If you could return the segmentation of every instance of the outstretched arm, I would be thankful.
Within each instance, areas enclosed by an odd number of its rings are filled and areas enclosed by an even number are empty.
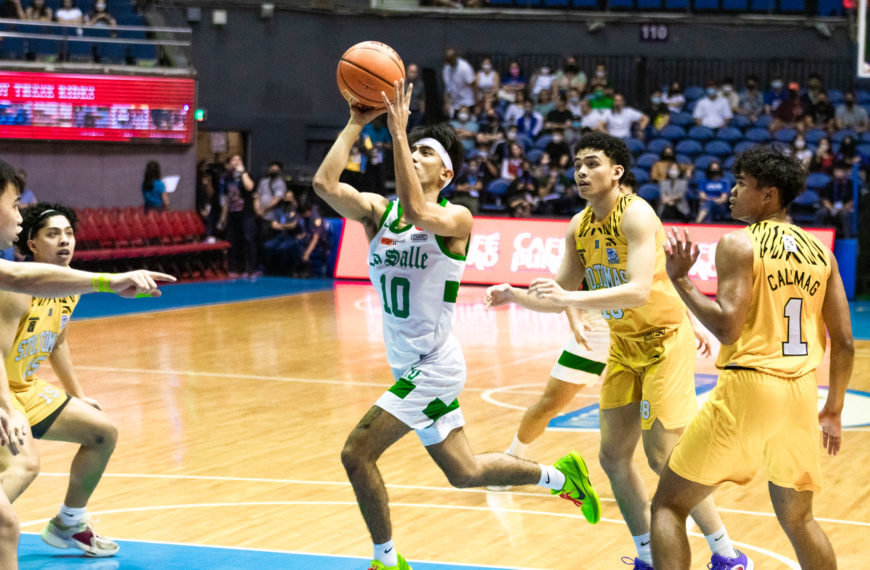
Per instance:
[[[0,289],[42,297],[50,298],[95,292],[113,292],[125,297],[148,296],[160,296],[157,282],[176,282],[175,276],[144,270],[140,270],[117,274],[100,274],[66,268],[45,263],[27,262],[11,262],[0,259]]]

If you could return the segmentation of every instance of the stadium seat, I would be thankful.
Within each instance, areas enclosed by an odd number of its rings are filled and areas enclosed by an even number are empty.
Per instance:
[[[806,184],[807,189],[819,191],[826,187],[831,182],[832,178],[830,175],[820,172],[809,173],[807,177]]]
[[[715,156],[707,154],[704,154],[695,159],[694,164],[695,169],[702,172],[706,170],[709,165],[715,162],[721,162],[719,158]]]
[[[682,127],[677,125],[668,124],[660,131],[659,135],[660,137],[671,141],[683,139],[687,136],[686,130]]]
[[[731,143],[735,142],[743,138],[743,135],[740,129],[732,126],[727,126],[719,128],[716,134],[717,139]]]
[[[534,142],[530,137],[523,135],[518,134],[517,137],[516,142],[520,144],[523,148],[524,152],[526,152],[534,147]]]
[[[870,143],[861,143],[863,144],[858,144],[857,149],[860,154],[865,157],[870,157]]]
[[[499,178],[490,182],[487,188],[487,194],[498,196],[505,196],[507,191],[508,186],[510,185],[510,181],[505,179]]]
[[[660,154],[650,153],[644,153],[635,161],[636,165],[643,168],[650,170],[654,164],[658,162],[660,158]]]
[[[660,198],[660,192],[658,184],[653,182],[641,184],[637,191],[638,196],[649,202],[652,202]]]
[[[713,130],[709,128],[701,126],[695,126],[690,128],[688,132],[688,137],[695,140],[702,141],[707,141],[712,139],[716,136]]]
[[[781,142],[791,143],[796,138],[797,134],[796,128],[785,127],[776,131],[773,136],[774,140]]]
[[[756,127],[748,130],[745,134],[745,138],[756,143],[769,141],[771,138],[769,131],[765,128],[760,128]]]
[[[684,96],[687,101],[694,101],[703,97],[705,93],[705,89],[700,86],[688,86],[684,91]]]
[[[684,154],[692,156],[700,154],[703,149],[701,143],[696,140],[690,139],[685,139],[678,142],[675,148],[676,153]]]
[[[870,104],[870,91],[864,89],[856,90],[855,96],[856,94],[856,102],[860,105],[865,105]]]
[[[753,121],[748,117],[744,115],[734,115],[729,122],[730,126],[743,130],[751,126]]]
[[[772,122],[772,117],[768,115],[763,115],[757,118],[754,123],[753,122],[754,127],[766,129],[768,128]]]
[[[548,144],[552,141],[552,134],[542,134],[535,140],[534,144],[534,148],[544,150]]]
[[[816,213],[820,204],[820,199],[818,193],[811,189],[807,189],[795,198],[790,206],[790,213],[793,219],[797,224],[802,225],[812,224],[815,220]]]
[[[661,138],[657,138],[652,140],[647,143],[646,148],[647,151],[659,154],[666,148],[673,147],[673,142],[666,139]]]
[[[727,142],[723,140],[713,140],[704,145],[704,153],[720,157],[732,154],[733,152],[732,146]]]
[[[731,170],[732,169],[737,157],[737,155],[733,154],[729,156],[728,156],[724,163],[723,167],[727,170]]]
[[[692,159],[688,155],[680,154],[676,154],[675,157],[677,163],[683,165],[692,165],[693,163]]]
[[[826,131],[822,129],[814,128],[816,129],[811,129],[805,133],[804,138],[808,144],[816,144],[822,139],[828,136]]]
[[[539,163],[544,153],[542,149],[537,148],[533,148],[526,153],[526,157],[531,163],[535,164]]]
[[[690,5],[688,0],[665,0],[665,10],[677,10],[684,11],[689,9]]]
[[[748,10],[749,0],[722,0],[722,10],[732,12],[747,12]]]
[[[870,131],[866,131],[868,132],[864,132],[861,136],[861,142],[868,143],[870,143]]]
[[[858,135],[854,131],[848,130],[841,130],[834,133],[831,137],[832,142],[837,143],[841,143],[847,136],[851,136],[853,139],[858,140]]]
[[[670,113],[669,125],[673,125],[681,127],[689,127],[694,124],[694,120],[690,113],[682,112],[677,113]]]
[[[636,166],[630,169],[633,174],[634,174],[637,181],[638,185],[642,185],[650,180],[649,173],[644,169]]]
[[[644,142],[638,139],[629,137],[623,140],[631,153],[635,154],[644,152],[645,148]]]

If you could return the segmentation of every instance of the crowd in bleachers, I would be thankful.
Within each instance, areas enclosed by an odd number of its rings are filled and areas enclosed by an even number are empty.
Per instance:
[[[676,81],[651,93],[640,109],[630,106],[602,63],[587,75],[571,57],[527,72],[514,61],[504,70],[493,69],[491,59],[483,58],[476,69],[452,50],[446,51],[443,70],[444,110],[465,144],[467,162],[446,192],[453,201],[467,205],[473,212],[503,212],[513,216],[546,215],[572,215],[584,206],[573,181],[573,146],[582,134],[592,129],[624,138],[632,154],[638,193],[653,203],[664,220],[699,222],[729,220],[727,198],[734,179],[730,171],[737,154],[756,144],[773,144],[800,157],[810,173],[807,193],[798,201],[799,223],[837,225],[840,235],[851,235],[852,183],[864,179],[870,153],[870,91],[851,92],[825,85],[819,74],[810,74],[801,85],[793,78],[770,77],[766,85],[750,75],[739,86],[730,78],[709,81],[705,86],[682,86]],[[365,161],[380,165],[391,159],[389,136],[384,126],[377,123],[366,128],[348,166],[365,186]],[[369,190],[384,192],[383,181],[368,175]]]

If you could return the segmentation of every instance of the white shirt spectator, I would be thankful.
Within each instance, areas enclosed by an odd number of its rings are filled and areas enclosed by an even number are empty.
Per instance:
[[[470,63],[460,57],[457,57],[456,65],[452,66],[447,63],[445,63],[442,69],[442,75],[445,87],[445,93],[449,99],[449,106],[451,115],[462,106],[467,106],[472,107],[475,103],[475,96],[473,87],[475,79],[475,73]]]
[[[869,123],[867,110],[860,106],[853,103],[851,109],[844,104],[837,106],[835,112],[835,120],[838,129],[847,129],[851,128],[862,132],[867,129]]]
[[[670,112],[674,113],[678,113],[682,111],[685,106],[686,102],[685,96],[680,92],[672,94],[665,94],[662,98],[663,102],[668,106]]]
[[[605,120],[606,127],[609,134],[614,137],[623,138],[631,136],[631,128],[633,124],[641,120],[644,115],[639,111],[630,107],[625,107],[620,111],[610,110],[609,114]]]
[[[705,97],[699,100],[694,110],[693,115],[694,120],[700,119],[702,126],[714,129],[724,126],[727,121],[731,119],[733,115],[730,104],[725,98],[717,96],[713,100],[709,97]]]
[[[589,128],[594,130],[598,130],[601,123],[609,123],[611,111],[608,109],[592,109],[586,116],[580,115],[581,121],[581,128]]]
[[[56,11],[55,16],[57,22],[62,24],[65,23],[72,24],[83,23],[83,12],[77,7],[66,8],[62,7]]]

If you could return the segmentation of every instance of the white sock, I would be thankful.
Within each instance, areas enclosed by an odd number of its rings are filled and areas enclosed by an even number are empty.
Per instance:
[[[651,540],[650,533],[645,534],[632,537],[636,548],[638,558],[652,567],[653,561],[651,554],[651,548],[650,544]]]
[[[724,526],[721,529],[709,535],[704,535],[707,541],[711,550],[714,554],[718,554],[727,558],[736,558],[738,555],[734,548],[730,538]]]
[[[519,441],[518,437],[516,434],[510,446],[506,451],[507,454],[515,456],[521,458],[525,458],[525,454],[528,448],[529,444],[525,444]]]
[[[394,547],[392,538],[388,542],[381,544],[374,544],[374,559],[382,563],[386,566],[394,566],[398,565],[397,553]]]
[[[69,507],[65,504],[63,504],[60,509],[58,515],[62,524],[67,527],[76,525],[83,521],[86,515],[86,507],[76,508]]]
[[[541,477],[538,483],[539,486],[555,490],[560,490],[564,487],[566,479],[564,474],[554,466],[540,464],[541,470]]]

